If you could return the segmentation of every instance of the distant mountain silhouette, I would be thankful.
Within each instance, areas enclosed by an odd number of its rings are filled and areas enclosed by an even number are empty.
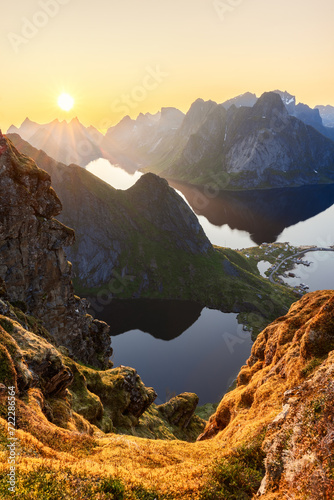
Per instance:
[[[74,163],[84,167],[93,160],[103,157],[131,173],[139,169],[156,173],[165,177],[200,184],[206,183],[214,175],[220,186],[226,182],[226,173],[229,177],[230,188],[262,188],[331,182],[331,170],[332,146],[315,135],[313,129],[334,142],[334,128],[326,125],[334,125],[334,106],[318,106],[312,110],[307,104],[296,103],[296,97],[286,91],[275,90],[258,98],[255,94],[247,92],[219,104],[210,100],[197,99],[186,114],[173,107],[164,107],[157,114],[141,113],[135,120],[126,115],[118,124],[109,128],[105,135],[92,126],[86,127],[76,118],[70,122],[54,120],[50,123],[40,125],[27,118],[19,128],[11,126],[7,133],[16,133],[33,146],[44,151],[56,160],[65,164]],[[266,115],[261,113],[261,103],[265,99],[272,102]],[[313,130],[303,128],[301,124],[309,126]],[[275,93],[280,97],[280,101],[274,99]],[[256,176],[253,168],[256,162]]]
[[[135,121],[128,116],[124,117],[116,126],[109,128],[101,144],[102,147],[106,152],[113,163],[118,164],[131,173],[150,162],[152,158],[159,157],[169,151],[170,146],[174,142],[176,134],[184,118],[184,114],[175,108],[162,108],[161,112],[154,115],[148,113],[144,115],[141,113]]]
[[[334,106],[326,105],[327,106],[321,105],[317,105],[314,109],[318,109],[322,119],[323,123],[326,127],[334,127]]]
[[[100,145],[104,136],[92,127],[87,128],[79,122],[78,118],[75,118],[69,122],[55,120],[47,124],[40,125],[26,118],[26,119],[19,128],[12,126],[8,129],[8,133],[16,133],[36,148],[44,151],[54,159],[65,164],[75,163],[83,167],[92,161],[98,158],[105,157]]]

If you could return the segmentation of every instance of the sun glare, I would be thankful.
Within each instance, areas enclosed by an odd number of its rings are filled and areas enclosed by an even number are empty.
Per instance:
[[[74,99],[70,95],[66,93],[62,93],[58,98],[58,105],[62,110],[66,111],[70,111],[73,107],[74,103]]]

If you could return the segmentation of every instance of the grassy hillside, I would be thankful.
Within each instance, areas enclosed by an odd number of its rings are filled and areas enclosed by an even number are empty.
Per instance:
[[[16,497],[30,500],[87,499],[162,500],[166,499],[211,500],[230,498],[252,499],[261,484],[262,498],[268,500],[290,496],[299,500],[307,497],[322,500],[332,498],[334,492],[333,471],[333,444],[330,438],[333,431],[333,291],[310,293],[292,307],[288,315],[279,319],[262,332],[253,347],[251,357],[239,374],[237,388],[227,393],[207,426],[204,440],[193,443],[177,440],[150,439],[114,433],[106,433],[71,409],[70,401],[79,396],[78,387],[85,379],[92,389],[97,389],[99,377],[109,378],[110,370],[98,373],[87,367],[77,367],[81,373],[69,387],[73,398],[59,394],[46,397],[44,389],[37,385],[17,391],[16,408],[18,417],[16,435],[19,439],[20,454],[17,458],[17,486]],[[1,346],[6,355],[10,384],[23,384],[16,377],[22,370],[17,349],[23,349],[16,323],[7,318],[7,332],[1,329]],[[0,494],[3,499],[14,498],[7,488],[8,465],[7,388],[1,387],[0,403]],[[154,409],[143,421],[148,433],[153,423]]]

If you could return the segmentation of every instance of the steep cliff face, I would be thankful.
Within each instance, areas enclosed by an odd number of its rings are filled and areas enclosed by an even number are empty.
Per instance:
[[[327,106],[322,105],[318,105],[314,108],[318,109],[322,119],[323,124],[327,127],[329,127],[333,129],[334,125],[334,106],[326,105]]]
[[[289,115],[279,95],[274,92],[269,92],[262,95],[253,107],[242,107],[238,109],[234,106],[230,107],[227,114],[223,106],[216,106],[209,114],[205,123],[190,137],[179,158],[161,172],[161,176],[203,185],[208,183],[214,184],[221,189],[248,189],[301,186],[299,185],[333,182],[334,143],[316,130],[299,119]]]
[[[240,371],[236,390],[225,395],[218,408],[216,414],[212,416],[200,440],[211,438],[216,435],[218,440],[240,439],[256,429],[266,429],[263,447],[266,454],[265,463],[265,474],[259,492],[265,498],[273,498],[271,493],[276,492],[277,498],[291,495],[295,498],[308,498],[316,500],[332,498],[334,491],[333,471],[334,433],[333,411],[334,391],[333,375],[334,369],[334,291],[322,291],[309,294],[292,306],[287,316],[278,319],[270,325],[258,336],[247,364]]]
[[[101,367],[106,364],[110,353],[110,340],[108,334],[108,326],[86,315],[87,304],[74,295],[71,279],[71,266],[65,257],[64,248],[74,243],[74,231],[65,226],[53,218],[59,214],[62,208],[61,203],[52,187],[49,174],[37,167],[33,160],[19,153],[11,143],[1,135],[0,140],[0,276],[6,284],[8,298],[12,302],[25,302],[29,313],[42,320],[45,327],[49,330],[57,344],[66,346],[76,358]]]

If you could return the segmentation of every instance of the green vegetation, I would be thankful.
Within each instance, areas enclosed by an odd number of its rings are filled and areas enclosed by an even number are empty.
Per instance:
[[[140,298],[191,300],[198,302],[204,306],[220,309],[226,312],[243,312],[246,316],[242,317],[253,329],[257,333],[266,326],[269,322],[286,313],[289,307],[296,299],[295,295],[287,287],[272,284],[265,279],[259,276],[254,262],[250,261],[241,254],[229,249],[215,247],[208,255],[190,255],[180,251],[167,252],[165,247],[153,239],[145,241],[145,249],[141,252],[134,252],[132,248],[138,248],[139,244],[134,242],[129,247],[128,253],[124,252],[121,256],[116,272],[121,275],[122,269],[127,268],[131,279],[127,279],[122,286],[118,283],[119,288],[116,298],[133,298],[140,294]],[[113,282],[107,283],[98,288],[85,288],[75,279],[74,283],[76,292],[84,296],[98,297],[100,294],[113,293]],[[146,275],[147,287],[143,286],[143,275]]]
[[[14,327],[12,322],[9,320],[3,317],[1,317],[0,320],[0,325],[7,333],[11,333],[14,331]]]
[[[39,466],[36,470],[23,473],[17,471],[16,480],[16,489],[15,493],[8,491],[8,479],[6,473],[0,473],[0,497],[4,500],[83,500],[93,500],[97,499],[102,500],[168,500],[167,496],[162,496],[153,490],[148,490],[141,486],[130,487],[126,487],[121,479],[112,477],[97,477],[86,475],[81,473],[74,475],[69,468],[58,472],[52,471],[46,466]]]
[[[301,375],[306,378],[307,377],[314,372],[314,371],[317,367],[321,365],[325,358],[313,358],[301,371]]]
[[[216,462],[213,468],[206,487],[204,488],[200,497],[203,500],[247,500],[251,499],[258,489],[265,473],[264,464],[265,453],[261,449],[263,434],[250,446],[240,446],[226,457]]]
[[[206,421],[208,421],[211,415],[215,413],[219,403],[208,403],[204,405],[196,408],[195,413],[197,416]]]

